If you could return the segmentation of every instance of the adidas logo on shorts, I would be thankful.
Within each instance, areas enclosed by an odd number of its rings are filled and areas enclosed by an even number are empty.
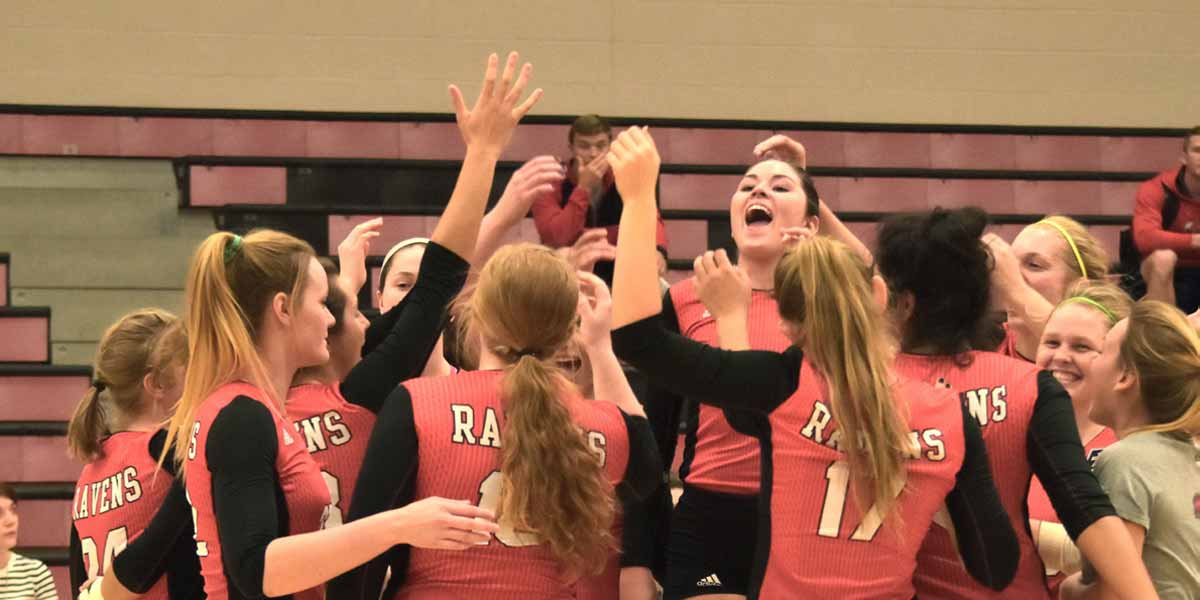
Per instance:
[[[722,584],[716,574],[712,574],[698,581],[696,584],[697,587],[708,587],[721,586]]]

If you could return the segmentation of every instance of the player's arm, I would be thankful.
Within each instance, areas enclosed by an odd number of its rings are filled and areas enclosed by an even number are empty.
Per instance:
[[[432,241],[427,247],[421,262],[418,280],[405,300],[375,322],[381,327],[389,327],[386,336],[370,348],[363,358],[348,374],[338,388],[348,401],[378,414],[387,395],[402,381],[419,376],[445,327],[449,307],[467,280],[470,264],[455,253]],[[378,339],[378,330],[373,333],[369,328],[368,337]]]
[[[1083,583],[1083,573],[1077,573],[1064,580],[1060,590],[1060,600],[1122,600],[1102,578],[1090,583]],[[1127,530],[1129,536],[1140,557],[1144,546],[1146,529],[1135,523],[1122,520]]]
[[[968,573],[978,582],[994,590],[1002,590],[1010,584],[1016,573],[1020,555],[1019,541],[1002,503],[993,479],[986,448],[977,422],[963,405],[964,460],[956,477],[956,485],[946,497],[946,507],[954,526],[959,552]]]
[[[72,523],[69,544],[69,558],[70,590],[72,596],[74,596],[74,592],[78,591],[88,579],[88,573],[83,561],[81,542],[76,527]]]
[[[1122,598],[1154,598],[1155,594],[1151,580],[1140,558],[1140,552],[1133,546],[1125,527],[1087,460],[1074,418],[1074,409],[1068,394],[1048,372],[1040,371],[1037,375],[1038,396],[1030,424],[1027,444],[1030,464],[1045,489],[1057,515],[1085,558],[1094,566],[1099,576]]]
[[[684,396],[727,409],[743,409],[763,413],[771,412],[795,392],[798,386],[802,352],[794,346],[783,353],[756,350],[732,351],[718,349],[667,331],[661,326],[657,315],[624,326],[613,332],[613,342],[618,356],[643,372],[656,383]]]

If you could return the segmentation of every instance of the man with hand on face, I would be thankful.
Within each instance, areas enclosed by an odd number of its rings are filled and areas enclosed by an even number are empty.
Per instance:
[[[611,126],[598,115],[590,114],[577,117],[568,133],[570,156],[564,163],[566,178],[536,200],[532,206],[533,218],[542,243],[553,248],[562,248],[575,266],[587,271],[595,264],[595,273],[610,285],[618,227],[623,205],[605,157],[613,136]],[[657,241],[660,276],[666,272],[667,242],[664,224],[659,214],[657,229]],[[589,232],[600,229],[604,234]]]

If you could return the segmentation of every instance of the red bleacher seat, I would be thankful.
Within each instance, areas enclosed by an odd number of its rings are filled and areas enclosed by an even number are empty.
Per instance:
[[[1101,150],[1102,138],[1097,136],[1017,136],[1015,140],[1015,168],[1026,170],[1101,171],[1102,167]]]
[[[220,206],[226,204],[285,204],[287,191],[287,170],[283,167],[235,167],[213,166],[190,166],[189,171],[190,188],[189,203],[194,206]]]
[[[383,256],[394,244],[412,237],[428,237],[432,232],[438,220],[437,216],[409,216],[389,215],[384,218],[383,226],[380,231],[380,236],[371,241],[371,254]],[[374,217],[374,215],[330,215],[329,220],[329,236],[330,250],[334,251],[338,245],[355,226]]]
[[[307,156],[315,157],[364,158],[400,158],[399,136],[400,132],[399,124],[384,122],[359,122],[313,121],[307,124]]]
[[[120,145],[118,141],[118,118],[98,116],[46,116],[26,115],[22,123],[21,152],[27,154],[120,156]]]
[[[1177,138],[1125,137],[1103,137],[1101,144],[1101,168],[1106,171],[1136,171],[1158,172],[1172,166],[1182,151],[1182,140]]]
[[[56,590],[60,598],[70,598],[78,595],[77,590],[70,590],[70,575],[68,566],[50,566],[50,570],[55,582]]]
[[[64,421],[70,418],[77,403],[90,386],[90,368],[53,365],[11,365],[0,365],[0,421]]]
[[[244,119],[216,119],[213,123],[213,146],[215,154],[229,156],[307,156],[308,127],[304,121]]]
[[[851,166],[876,167],[930,168],[931,164],[930,153],[930,135],[921,133],[899,133],[849,132],[844,135],[844,140],[846,164]],[[821,157],[813,154],[810,164],[821,165]]]
[[[1015,150],[1015,137],[1010,135],[960,134],[931,134],[930,139],[930,166],[935,168],[1004,170],[1016,169]]]
[[[214,153],[213,136],[213,121],[209,119],[167,118],[120,118],[117,122],[118,126],[117,135],[118,147],[122,156],[163,156],[208,155]]]
[[[30,307],[15,307],[8,306],[0,308],[0,362],[47,363],[50,359],[50,317],[48,308]]]
[[[664,163],[685,164],[722,164],[745,165],[754,162],[752,151],[757,143],[773,134],[770,130],[723,129],[679,128],[652,128],[651,131]]]
[[[67,546],[70,541],[72,500],[41,500],[27,499],[21,501],[19,506],[20,526],[18,543],[23,546]]]
[[[455,123],[449,122],[445,123],[437,122],[421,123],[399,123],[399,141],[400,157],[407,159],[448,160],[461,160],[465,151],[465,145]],[[547,148],[544,153],[552,153],[555,151]],[[523,127],[519,127],[516,132],[520,132]]]
[[[20,115],[9,115],[0,115],[0,153],[9,154],[16,154],[21,152],[22,145],[21,134],[21,125],[24,118]]]
[[[708,249],[708,222],[701,220],[667,220],[665,223],[667,236],[669,243],[669,258],[691,259]]]
[[[9,288],[8,271],[8,264],[4,262],[0,262],[0,306],[6,306],[8,303],[8,292]]]
[[[61,435],[52,436],[30,435],[0,435],[0,456],[6,457],[0,463],[0,480],[9,481],[75,481],[83,467],[66,455],[66,438]]]

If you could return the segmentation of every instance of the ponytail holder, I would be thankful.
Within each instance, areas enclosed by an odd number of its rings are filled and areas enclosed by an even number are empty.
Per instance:
[[[1083,303],[1091,306],[1097,309],[1107,316],[1111,324],[1116,324],[1119,320],[1112,311],[1100,303],[1090,298],[1083,296],[1074,296],[1064,300],[1061,304],[1074,303]]]
[[[1081,277],[1087,280],[1088,276],[1085,265],[1080,252],[1075,242],[1070,234],[1061,226],[1055,222],[1043,219],[1034,225],[1047,225],[1053,227],[1062,235],[1069,245],[1076,259],[1081,272]]]
[[[101,379],[97,379],[92,382],[92,386],[96,389],[97,393],[103,392],[107,386]]]
[[[234,234],[232,238],[225,247],[224,252],[224,261],[227,266],[230,263],[240,250],[242,246],[243,238],[239,235]]]
[[[524,349],[517,349],[512,352],[516,356],[517,360],[527,356],[531,356],[537,359],[537,355],[536,351]]]

